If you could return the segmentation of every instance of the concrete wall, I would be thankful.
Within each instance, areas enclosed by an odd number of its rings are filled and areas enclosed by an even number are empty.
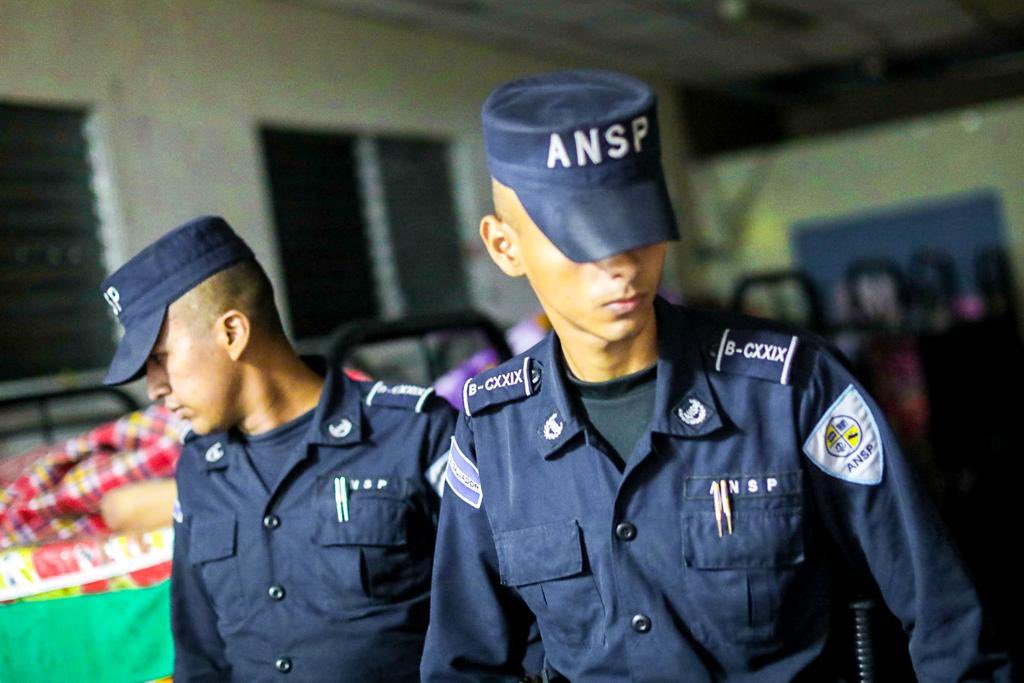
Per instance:
[[[448,139],[453,145],[455,183],[468,278],[478,306],[508,323],[536,308],[525,282],[510,282],[488,261],[476,235],[477,222],[490,206],[488,179],[478,118],[479,106],[495,84],[517,76],[571,65],[450,38],[381,24],[298,3],[263,0],[32,0],[0,3],[0,102],[85,106],[93,112],[93,139],[109,265],[114,268],[163,232],[202,212],[222,213],[251,244],[277,284],[281,284],[268,193],[257,132],[261,122],[337,131],[422,134]],[[668,83],[651,81],[662,91],[662,124],[669,175],[674,192],[684,180],[680,131]]]
[[[722,157],[693,169],[693,182],[699,193],[701,242],[721,250],[720,257],[707,260],[695,277],[707,294],[726,298],[736,278],[747,271],[790,267],[792,260],[790,237],[794,223],[810,219],[842,215],[991,188],[1000,196],[1006,222],[1005,238],[1015,270],[1019,292],[1024,297],[1024,153],[1024,100],[1013,100],[977,108],[888,124],[839,135]],[[748,206],[737,199],[749,194]]]

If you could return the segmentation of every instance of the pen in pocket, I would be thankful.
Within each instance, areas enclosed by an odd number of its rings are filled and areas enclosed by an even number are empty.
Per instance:
[[[345,522],[349,521],[348,499],[348,488],[345,476],[334,477],[334,486],[335,498],[338,522]]]

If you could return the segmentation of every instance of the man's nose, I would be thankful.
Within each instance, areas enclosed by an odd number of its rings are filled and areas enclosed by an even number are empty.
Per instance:
[[[625,277],[630,278],[636,273],[639,261],[638,254],[640,249],[635,249],[617,253],[597,262],[598,267],[607,272],[614,277]]]
[[[146,366],[147,394],[151,401],[155,401],[163,397],[169,393],[169,387],[166,372],[159,363],[152,359],[147,359]]]

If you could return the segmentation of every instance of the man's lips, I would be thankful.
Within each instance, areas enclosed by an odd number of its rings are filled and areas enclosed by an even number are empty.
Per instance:
[[[604,304],[604,307],[619,315],[624,314],[631,313],[637,309],[643,300],[642,294],[632,294],[634,295],[619,298]]]
[[[186,407],[179,405],[173,406],[165,403],[165,407],[178,417],[184,419],[188,417],[188,411]]]

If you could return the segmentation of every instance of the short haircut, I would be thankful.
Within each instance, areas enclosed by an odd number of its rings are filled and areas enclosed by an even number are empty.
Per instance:
[[[212,275],[189,291],[180,301],[185,305],[190,323],[209,327],[220,315],[230,310],[238,310],[248,317],[253,328],[275,336],[284,336],[283,326],[274,299],[273,287],[263,268],[254,260],[248,259],[230,266]]]

